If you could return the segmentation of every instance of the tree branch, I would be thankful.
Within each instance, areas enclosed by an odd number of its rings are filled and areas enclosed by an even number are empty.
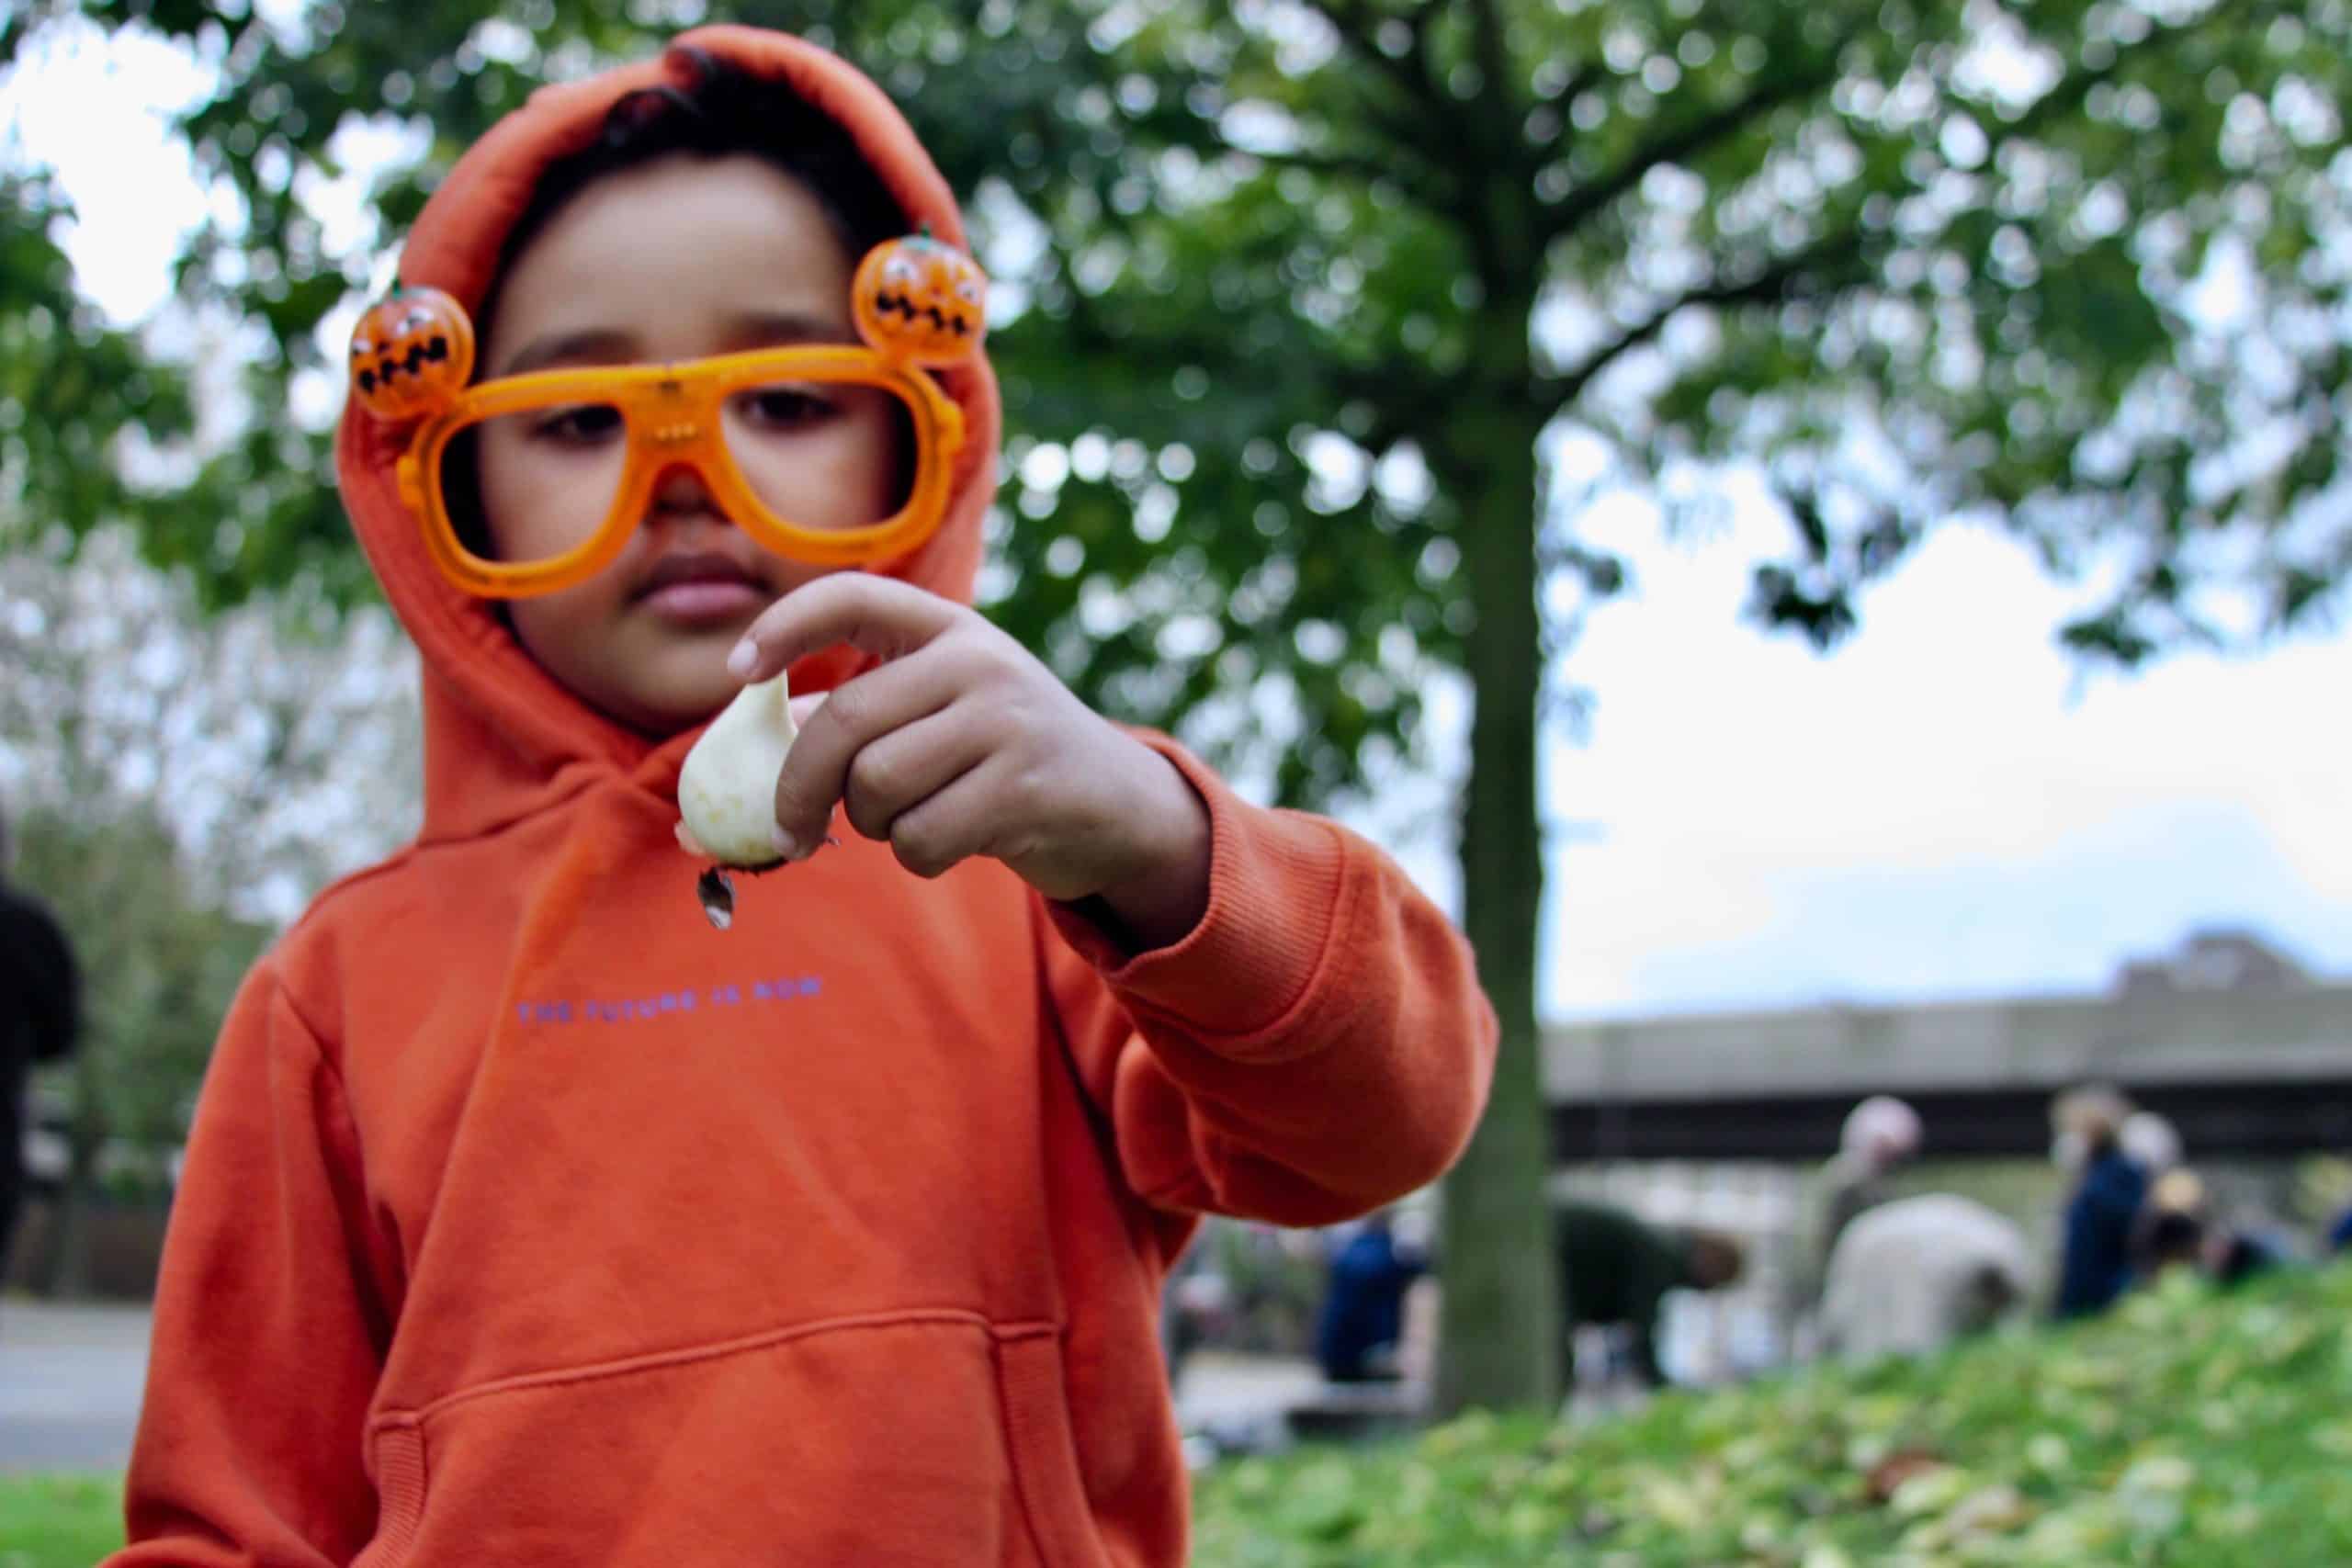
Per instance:
[[[1551,402],[1555,417],[1569,409],[1595,378],[1623,355],[1654,338],[1675,314],[1692,307],[1731,308],[1786,300],[1806,286],[1825,281],[1828,275],[1846,273],[1861,254],[1862,232],[1857,228],[1822,241],[1780,260],[1749,278],[1736,281],[1718,281],[1683,295],[1648,315],[1564,374],[1535,378],[1532,389],[1535,400]]]
[[[1505,25],[1496,0],[1470,0],[1474,48],[1486,92],[1501,99],[1504,110],[1503,118],[1515,129],[1523,111],[1510,87],[1510,65]]]
[[[1784,299],[1825,272],[1849,265],[1861,253],[1861,231],[1851,230],[1792,254],[1744,282],[1717,283],[1691,291],[1656,311],[1562,375],[1534,379],[1535,397],[1564,412],[1607,366],[1657,335],[1674,314],[1691,306],[1734,307]],[[1551,239],[1569,231],[1631,188],[1652,166],[1680,161],[1786,103],[1820,90],[1835,80],[1834,65],[1827,71],[1804,73],[1755,94],[1637,152],[1602,181],[1572,193],[1552,209]],[[2230,0],[2193,22],[2155,28],[2133,44],[2120,49],[2107,65],[2070,74],[1991,138],[1996,147],[2037,130],[2059,114],[2079,107],[2094,85],[2120,75],[2127,65],[2222,21],[2229,12],[2249,9],[2252,0]],[[1833,62],[1845,47],[1842,41],[1824,57]]]
[[[1565,112],[1572,106],[1576,98],[1605,79],[1609,73],[1605,62],[1596,60],[1588,62],[1575,71],[1559,89],[1540,97],[1539,103]]]
[[[1824,55],[1824,62],[1812,71],[1794,73],[1756,89],[1741,99],[1662,136],[1631,154],[1623,163],[1594,183],[1575,188],[1547,208],[1541,238],[1545,244],[1577,229],[1636,186],[1651,169],[1664,164],[1683,163],[1788,104],[1812,96],[1834,85],[1838,76],[1835,62],[1848,41],[1842,39]]]
[[[1372,66],[1396,88],[1403,103],[1384,102],[1378,94],[1366,95],[1365,116],[1388,139],[1398,160],[1417,166],[1411,175],[1379,165],[1370,155],[1349,153],[1300,153],[1264,158],[1265,162],[1309,168],[1312,172],[1363,178],[1395,177],[1432,211],[1466,224],[1476,218],[1463,185],[1441,161],[1422,155],[1432,122],[1443,122],[1452,106],[1430,66],[1427,29],[1435,0],[1407,15],[1387,14],[1364,0],[1301,0],[1337,31],[1345,51]],[[1405,24],[1413,41],[1404,57],[1393,57],[1378,46],[1374,34],[1389,20]]]
[[[1408,17],[1383,13],[1363,0],[1302,0],[1307,7],[1322,17],[1338,33],[1345,48],[1385,75],[1408,99],[1425,108],[1442,107],[1442,96],[1428,67],[1426,26],[1428,6]],[[1404,21],[1410,30],[1414,44],[1404,57],[1392,57],[1378,46],[1374,35],[1381,23],[1391,20]]]
[[[1423,100],[1433,107],[1442,108],[1448,102],[1446,91],[1437,77],[1435,58],[1430,45],[1430,30],[1437,16],[1449,0],[1424,0],[1403,18],[1408,28],[1412,41],[1407,58],[1420,82]]]

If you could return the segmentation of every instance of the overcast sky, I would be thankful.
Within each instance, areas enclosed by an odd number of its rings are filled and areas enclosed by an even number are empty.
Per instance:
[[[1573,671],[1600,697],[1588,745],[1554,744],[1546,758],[1552,813],[1596,832],[1555,844],[1549,855],[1544,1009],[1578,1014],[2098,987],[2122,958],[2170,946],[2198,923],[2249,924],[2313,967],[2352,974],[2352,748],[2342,735],[2352,681],[2352,638],[2313,634],[2247,661],[2181,655],[2136,678],[2084,674],[2051,641],[2075,597],[2042,580],[2023,550],[1984,531],[1946,530],[1866,601],[1862,631],[1827,659],[1739,622],[1748,550],[1739,539],[1668,546],[1635,515],[1594,519],[1592,532],[1631,555],[1637,589],[1594,615]],[[202,77],[158,46],[105,51],[89,41],[49,52],[34,77],[0,79],[0,162],[52,164],[82,213],[68,243],[85,292],[120,319],[137,320],[161,299],[175,240],[204,206],[157,107],[198,89]],[[1427,851],[1408,856],[1419,874],[1450,895],[1451,873]],[[1738,523],[1748,542],[1777,547],[1767,519]]]

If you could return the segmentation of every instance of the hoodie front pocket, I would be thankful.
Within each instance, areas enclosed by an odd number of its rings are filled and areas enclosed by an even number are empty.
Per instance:
[[[1066,1397],[1058,1332],[1044,1325],[1032,1330],[1003,1333],[998,1342],[999,1378],[1012,1464],[1038,1560],[1046,1568],[1095,1568],[1106,1561],[1085,1495]]]
[[[380,1471],[399,1431],[413,1433],[421,1494],[413,1512],[386,1497],[386,1529],[365,1560],[374,1568],[592,1562],[614,1568],[673,1568],[677,1563],[889,1564],[893,1568],[1095,1568],[1103,1561],[1083,1495],[1060,1388],[1058,1336],[1046,1325],[993,1325],[976,1314],[941,1310],[841,1319],[720,1344],[501,1381],[388,1419],[375,1433]]]

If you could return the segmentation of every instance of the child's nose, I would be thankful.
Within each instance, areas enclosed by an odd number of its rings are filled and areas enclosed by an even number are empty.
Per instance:
[[[653,492],[653,505],[656,513],[698,513],[718,515],[719,512],[701,474],[695,467],[677,463],[658,477]]]

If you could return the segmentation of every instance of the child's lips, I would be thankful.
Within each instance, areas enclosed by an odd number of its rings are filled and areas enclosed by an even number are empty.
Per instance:
[[[698,624],[731,620],[764,607],[769,596],[753,584],[739,580],[702,580],[679,581],[662,587],[644,596],[643,604],[668,619]]]
[[[707,555],[666,558],[652,569],[639,591],[639,603],[665,619],[693,624],[732,620],[763,608],[775,593],[752,572],[727,556]]]

